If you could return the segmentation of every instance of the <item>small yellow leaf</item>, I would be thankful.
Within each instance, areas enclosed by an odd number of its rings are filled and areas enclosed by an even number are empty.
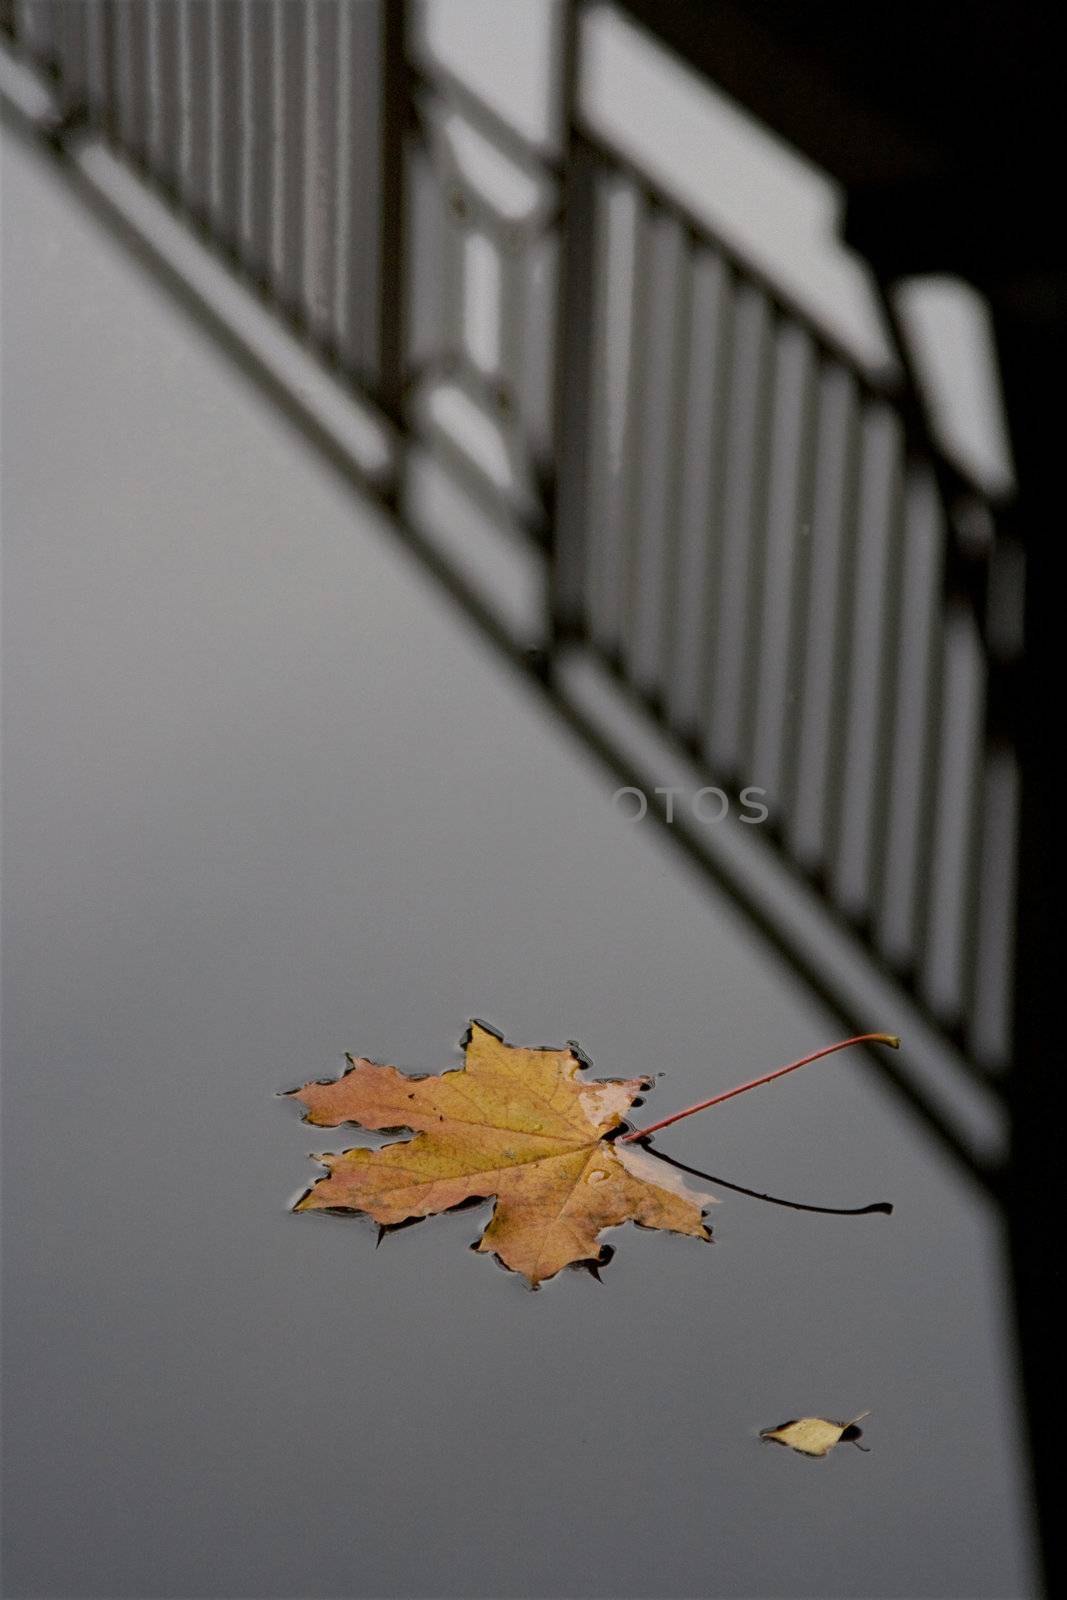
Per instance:
[[[806,1417],[785,1422],[774,1428],[761,1431],[760,1439],[781,1444],[807,1456],[819,1458],[825,1457],[834,1446],[842,1441],[857,1443],[863,1432],[856,1424],[870,1412],[866,1411],[844,1423],[815,1417]]]

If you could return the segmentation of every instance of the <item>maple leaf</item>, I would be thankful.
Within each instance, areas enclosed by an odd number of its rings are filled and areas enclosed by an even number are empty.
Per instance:
[[[313,1081],[289,1093],[307,1107],[304,1120],[323,1127],[353,1122],[369,1129],[411,1130],[414,1137],[376,1149],[356,1148],[317,1157],[328,1170],[301,1198],[293,1209],[366,1213],[386,1228],[445,1211],[473,1200],[495,1200],[494,1212],[477,1245],[536,1286],[570,1264],[601,1262],[600,1232],[627,1221],[710,1240],[701,1207],[714,1197],[689,1192],[655,1157],[634,1146],[622,1147],[609,1138],[650,1079],[590,1080],[578,1076],[587,1064],[575,1046],[565,1050],[517,1048],[476,1020],[464,1040],[465,1066],[433,1076],[413,1076],[366,1059],[349,1057],[350,1067],[338,1081]]]
[[[857,1444],[863,1432],[856,1424],[869,1413],[865,1411],[847,1422],[837,1422],[821,1418],[808,1417],[792,1420],[761,1432],[760,1439],[786,1446],[801,1454],[817,1458],[825,1457],[834,1446],[842,1441],[854,1443],[862,1450],[867,1448]]]

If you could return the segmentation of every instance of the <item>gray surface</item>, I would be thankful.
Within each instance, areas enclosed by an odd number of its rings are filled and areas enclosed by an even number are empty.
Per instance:
[[[836,1028],[691,880],[656,836],[612,813],[608,784],[485,654],[376,524],[306,458],[294,438],[11,139],[4,146],[5,956],[6,1592],[12,1596],[1016,1596],[1031,1592],[998,1241],[986,1215],[856,1061],[841,1057],[663,1135],[663,1149],[738,1181],[833,1205],[894,1198],[893,1219],[806,1217],[724,1194],[713,1248],[625,1229],[602,1286],[570,1273],[535,1295],[466,1247],[480,1223],[470,1212],[401,1232],[377,1251],[364,1223],[286,1213],[313,1170],[306,1153],[352,1141],[302,1124],[274,1090],[339,1068],[346,1047],[420,1070],[446,1067],[469,1014],[485,1015],[522,1044],[579,1039],[603,1074],[667,1071],[647,1107],[664,1113],[833,1038]],[[757,1442],[756,1430],[804,1412],[846,1416],[870,1406],[866,1455],[844,1448],[819,1464]]]

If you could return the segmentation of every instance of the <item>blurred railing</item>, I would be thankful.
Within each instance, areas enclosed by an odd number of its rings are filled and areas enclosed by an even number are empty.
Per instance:
[[[770,813],[758,832],[791,884],[814,892],[833,925],[951,1051],[955,1067],[995,1103],[1011,1049],[1017,773],[1008,684],[1021,648],[1022,553],[999,529],[990,498],[938,447],[887,297],[888,359],[866,359],[779,279],[611,141],[585,99],[583,60],[588,10],[572,5],[549,14],[541,112],[520,83],[482,93],[436,45],[432,13],[384,0],[6,0],[1,21],[14,56],[46,77],[56,110],[42,130],[66,157],[89,139],[105,141],[354,394],[373,402],[398,439],[390,471],[368,486],[434,555],[437,570],[622,775],[632,772],[593,717],[568,701],[567,670],[575,658],[590,659],[703,779],[731,799],[754,787]],[[866,1027],[826,957],[760,906],[739,869],[707,855],[692,825],[682,839],[845,1018]],[[969,1170],[995,1184],[996,1170],[918,1081],[893,1078]],[[479,573],[473,548],[500,542]]]
[[[902,359],[895,379],[875,376],[701,225],[598,147],[590,156],[601,256],[591,277],[598,308],[586,424],[590,446],[580,567],[574,566],[563,615],[726,790],[762,787],[774,843],[982,1071],[997,1072],[1010,1055],[1010,876],[1016,784],[1010,729],[999,714],[997,683],[1021,647],[1021,555],[998,542],[992,506],[937,452]]]

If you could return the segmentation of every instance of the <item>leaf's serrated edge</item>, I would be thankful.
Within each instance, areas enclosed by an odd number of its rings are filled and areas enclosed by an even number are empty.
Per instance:
[[[465,1055],[473,1037],[473,1028],[478,1027],[509,1049],[549,1054],[571,1054],[580,1072],[593,1072],[594,1061],[576,1040],[567,1040],[565,1046],[544,1045],[540,1046],[515,1045],[507,1039],[503,1031],[481,1018],[472,1016],[459,1042],[459,1048]],[[349,1064],[338,1077],[309,1080],[289,1090],[277,1091],[276,1097],[296,1099],[309,1084],[330,1087],[343,1081],[363,1064],[391,1069],[414,1082],[443,1077],[448,1073],[466,1071],[465,1058],[462,1066],[446,1068],[443,1072],[411,1071],[391,1062],[365,1056],[356,1057],[345,1051],[343,1059]],[[644,1073],[630,1079],[618,1077],[598,1078],[583,1078],[581,1082],[589,1086],[637,1082],[645,1093],[654,1088],[658,1074]],[[623,1118],[617,1126],[600,1137],[612,1140],[631,1130],[631,1125]],[[365,1130],[369,1132],[387,1133],[411,1131],[408,1124],[398,1124],[394,1127]],[[358,1119],[349,1118],[328,1126],[366,1128]],[[313,1126],[306,1111],[300,1114],[300,1120]],[[630,1109],[645,1102],[635,1096]]]
[[[492,1212],[481,1235],[469,1245],[470,1250],[488,1256],[503,1270],[524,1282],[531,1292],[536,1292],[542,1283],[551,1281],[567,1270],[585,1270],[601,1284],[600,1269],[608,1266],[617,1252],[613,1245],[602,1244],[597,1255],[570,1262],[549,1277],[535,1281],[510,1266],[494,1251],[479,1251],[479,1245],[492,1220]],[[593,1059],[576,1040],[567,1040],[565,1046],[546,1045],[532,1046],[511,1044],[501,1029],[479,1017],[471,1017],[459,1042],[459,1049],[465,1054],[472,1040],[474,1027],[479,1028],[508,1048],[547,1054],[571,1054],[580,1072],[593,1072]],[[413,1216],[393,1224],[376,1224],[378,1231],[377,1249],[385,1236],[440,1216],[490,1203],[495,1208],[498,1197],[494,1195],[468,1196],[454,1205],[425,1216]],[[309,1081],[327,1087],[342,1081],[362,1064],[389,1067],[413,1081],[445,1076],[447,1072],[465,1070],[465,1065],[439,1073],[413,1072],[389,1062],[345,1052],[344,1059],[349,1063],[338,1079],[321,1078]],[[645,1073],[633,1078],[583,1078],[582,1082],[589,1085],[635,1082],[646,1092],[654,1088],[658,1074]],[[353,1207],[316,1207],[302,1214],[374,1219],[369,1212]],[[610,1144],[631,1127],[623,1118],[617,1126],[600,1136],[600,1141]],[[714,1243],[712,1229],[706,1225],[707,1207],[701,1207],[700,1218],[706,1229],[706,1237],[679,1234],[675,1236],[695,1238],[698,1242]],[[290,1208],[293,1214],[324,1178],[318,1178],[301,1192]],[[649,1232],[676,1232],[670,1229],[660,1229],[630,1218],[617,1226],[633,1226]],[[294,1098],[309,1084],[305,1083],[287,1091],[278,1091],[279,1097]],[[410,1132],[414,1138],[416,1132],[401,1124],[398,1128],[367,1130],[379,1133]],[[353,1118],[333,1126],[365,1127]],[[311,1154],[309,1158],[325,1165],[319,1156]],[[630,1107],[644,1102],[635,1097]],[[301,1113],[301,1121],[308,1122],[307,1113]]]

